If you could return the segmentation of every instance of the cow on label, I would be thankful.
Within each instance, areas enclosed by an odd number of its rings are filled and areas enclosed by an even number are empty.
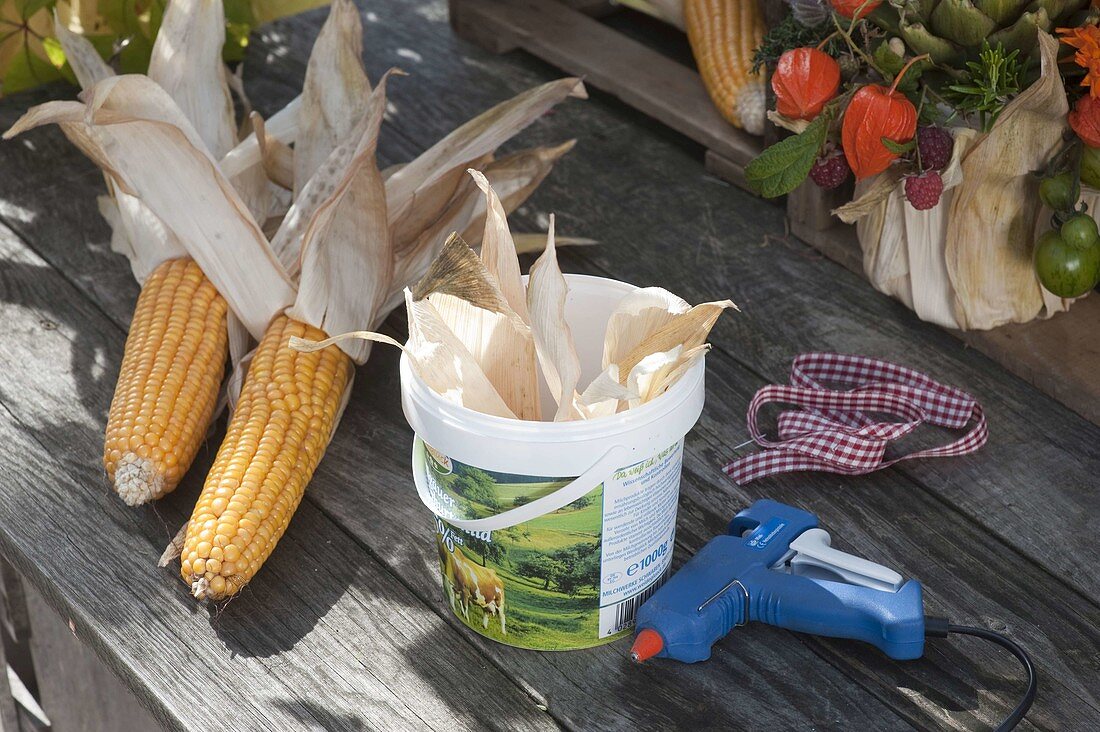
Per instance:
[[[507,635],[504,602],[504,590],[503,583],[494,569],[482,566],[466,557],[458,546],[449,552],[437,536],[437,541],[445,589],[452,607],[469,622],[469,610],[471,602],[483,609],[483,627],[488,629],[490,616],[499,617],[502,635]]]

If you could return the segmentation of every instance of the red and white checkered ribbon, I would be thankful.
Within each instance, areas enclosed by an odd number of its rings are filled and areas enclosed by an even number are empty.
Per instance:
[[[723,471],[740,485],[771,474],[799,471],[821,471],[852,475],[865,474],[907,459],[961,455],[975,451],[988,441],[988,429],[982,408],[972,396],[956,388],[942,384],[921,373],[895,364],[856,355],[828,353],[808,353],[797,356],[791,367],[790,386],[770,385],[759,390],[750,404],[747,415],[748,427],[755,442],[766,449],[729,463]],[[884,460],[887,444],[908,434],[924,423],[959,430],[974,422],[969,431],[953,443]],[[778,419],[778,440],[769,440],[759,428],[756,420],[761,407],[770,402],[789,404],[802,409],[781,412]],[[896,416],[900,421],[877,421],[867,413]]]

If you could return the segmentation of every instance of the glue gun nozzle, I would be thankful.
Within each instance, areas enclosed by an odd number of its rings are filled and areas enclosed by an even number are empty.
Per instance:
[[[636,663],[641,663],[661,652],[664,644],[661,635],[655,630],[648,628],[644,628],[637,635],[631,650],[631,660]]]

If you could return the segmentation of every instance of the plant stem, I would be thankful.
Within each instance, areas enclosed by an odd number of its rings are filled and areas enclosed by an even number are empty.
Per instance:
[[[911,59],[907,62],[895,77],[889,91],[891,95],[895,92],[899,83],[910,68],[918,61],[930,58],[929,54],[922,54]]]

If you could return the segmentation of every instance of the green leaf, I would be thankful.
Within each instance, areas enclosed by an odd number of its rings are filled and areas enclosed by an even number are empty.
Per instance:
[[[60,42],[56,39],[51,37],[43,39],[42,43],[47,59],[56,67],[60,69],[66,62],[65,55]]]
[[[883,145],[892,153],[896,155],[903,155],[914,149],[916,145],[915,139],[904,143],[898,143],[886,137],[881,137],[880,139]]]
[[[38,41],[25,38],[21,48],[11,59],[9,65],[3,72],[2,81],[0,85],[5,96],[27,90],[62,78],[60,71],[45,58],[44,52],[39,52],[32,46]]]
[[[787,138],[767,148],[745,168],[745,177],[751,189],[766,198],[775,198],[789,193],[805,180],[826,139],[827,129],[827,114],[821,114],[810,123],[802,133]]]

